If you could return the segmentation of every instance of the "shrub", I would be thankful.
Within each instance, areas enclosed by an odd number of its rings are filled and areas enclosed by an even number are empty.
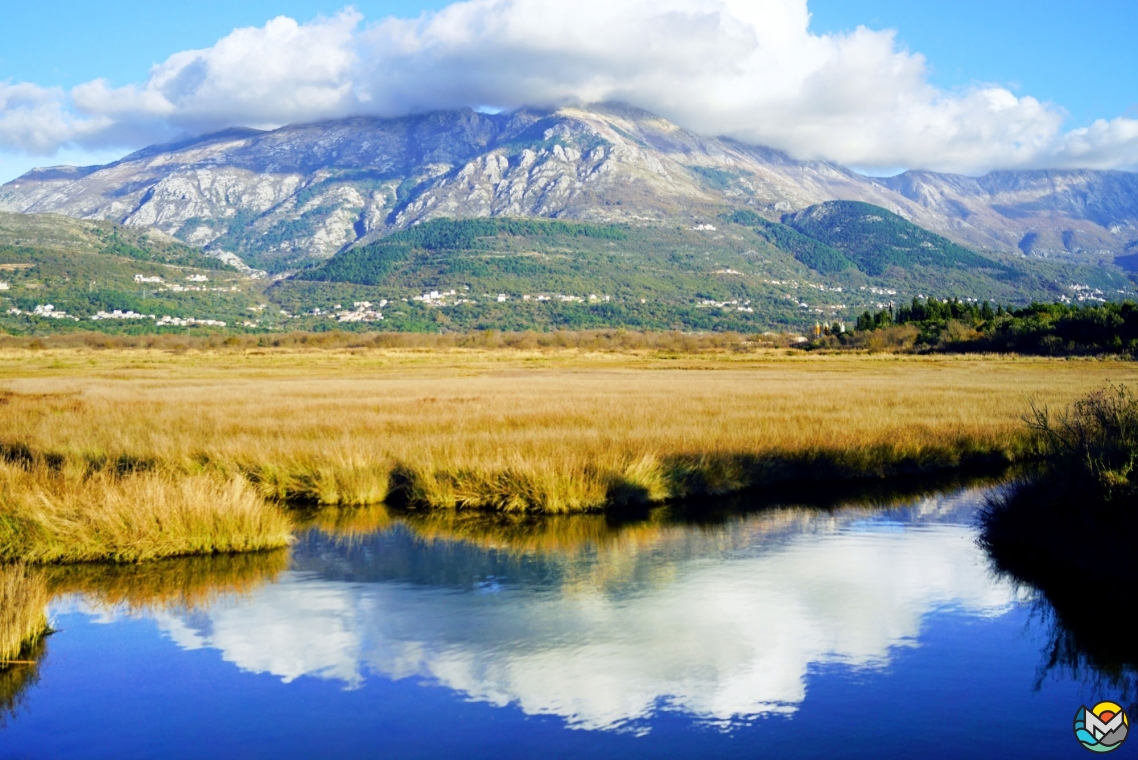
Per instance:
[[[1138,480],[1133,478],[1138,452],[1138,400],[1128,387],[1111,385],[1085,396],[1054,417],[1046,407],[1038,407],[1033,403],[1028,425],[1036,434],[1042,453],[1070,476],[1088,481],[1107,499],[1121,495],[1133,495],[1138,487]]]

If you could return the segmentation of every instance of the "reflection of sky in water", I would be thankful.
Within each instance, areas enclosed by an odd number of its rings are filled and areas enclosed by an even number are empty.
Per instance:
[[[1013,601],[1011,589],[992,580],[971,528],[953,518],[963,504],[976,504],[976,493],[953,500],[934,499],[878,519],[861,512],[816,516],[801,512],[767,513],[712,528],[667,526],[651,537],[613,544],[574,558],[547,556],[493,564],[494,551],[444,542],[424,542],[402,527],[348,550],[315,538],[297,548],[296,569],[249,595],[191,613],[158,612],[157,622],[179,646],[188,649],[213,648],[244,671],[274,674],[287,683],[303,675],[342,681],[349,689],[361,686],[367,676],[428,678],[475,700],[497,705],[514,703],[529,715],[554,715],[582,728],[610,728],[641,721],[665,706],[717,724],[765,713],[795,711],[805,698],[808,670],[831,662],[862,669],[888,666],[893,648],[916,646],[923,615],[946,606],[977,615],[998,614]],[[435,577],[459,579],[450,583],[423,581]]]

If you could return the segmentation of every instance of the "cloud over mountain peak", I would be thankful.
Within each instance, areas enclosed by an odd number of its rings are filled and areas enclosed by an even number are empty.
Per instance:
[[[395,115],[460,106],[512,107],[620,100],[651,110],[693,130],[776,147],[802,158],[823,158],[870,169],[918,167],[975,174],[991,168],[1043,167],[1138,168],[1138,119],[1119,118],[1064,133],[1065,111],[997,85],[978,84],[950,92],[931,85],[924,57],[899,47],[893,32],[860,28],[846,35],[812,34],[807,0],[580,0],[572,4],[533,0],[468,0],[413,19],[390,18],[370,24],[353,8],[304,23],[280,16],[262,26],[237,29],[207,49],[178,52],[152,68],[145,82],[118,88],[98,79],[67,91],[30,84],[0,84],[0,148],[47,154],[64,145],[136,147],[184,133],[199,133],[234,125],[265,127],[357,114]]]

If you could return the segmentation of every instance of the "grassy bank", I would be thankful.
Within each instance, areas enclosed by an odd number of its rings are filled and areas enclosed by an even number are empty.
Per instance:
[[[1108,599],[1111,605],[1138,601],[1132,582],[1138,567],[1133,549],[1138,536],[1138,478],[1134,470],[1138,459],[1138,399],[1125,385],[1096,390],[1058,411],[1036,405],[1029,423],[1047,460],[1034,476],[1016,484],[986,508],[981,521],[981,540],[1001,569],[1037,586],[1097,605]]]
[[[265,503],[241,477],[224,478],[215,474],[164,470],[121,473],[112,468],[86,468],[73,461],[33,457],[28,461],[0,462],[0,560],[17,560],[41,563],[104,560],[136,562],[172,556],[257,551],[287,546],[292,525],[281,511]]]
[[[0,355],[0,557],[45,562],[104,558],[131,561],[181,554],[240,551],[280,546],[288,540],[287,505],[355,506],[389,502],[413,508],[469,508],[552,513],[592,511],[806,480],[874,478],[941,471],[969,464],[1022,459],[1032,446],[1021,420],[1029,397],[1059,405],[1106,383],[1138,380],[1138,368],[1129,363],[950,357],[792,356],[782,351],[709,350],[695,355],[668,349],[589,350],[581,349],[373,349],[253,349],[175,352],[150,350],[7,350]]]

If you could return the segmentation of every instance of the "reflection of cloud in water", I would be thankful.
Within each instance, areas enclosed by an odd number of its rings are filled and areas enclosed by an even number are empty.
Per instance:
[[[360,685],[368,672],[392,678],[423,677],[496,706],[515,702],[528,714],[555,714],[582,728],[611,728],[647,717],[662,705],[716,722],[776,711],[791,712],[805,698],[805,675],[813,664],[840,663],[855,667],[881,667],[888,662],[891,647],[914,645],[923,614],[950,604],[978,614],[995,614],[1012,602],[1012,591],[992,581],[969,528],[932,522],[906,528],[871,521],[852,527],[828,518],[797,537],[745,550],[725,534],[746,529],[747,520],[718,530],[692,531],[681,557],[672,552],[653,555],[667,580],[618,594],[581,587],[486,584],[473,590],[435,587],[400,582],[356,583],[328,581],[313,573],[286,573],[279,584],[265,587],[248,598],[193,615],[159,614],[161,624],[181,647],[214,647],[243,670],[280,675],[286,682],[305,674]]]

